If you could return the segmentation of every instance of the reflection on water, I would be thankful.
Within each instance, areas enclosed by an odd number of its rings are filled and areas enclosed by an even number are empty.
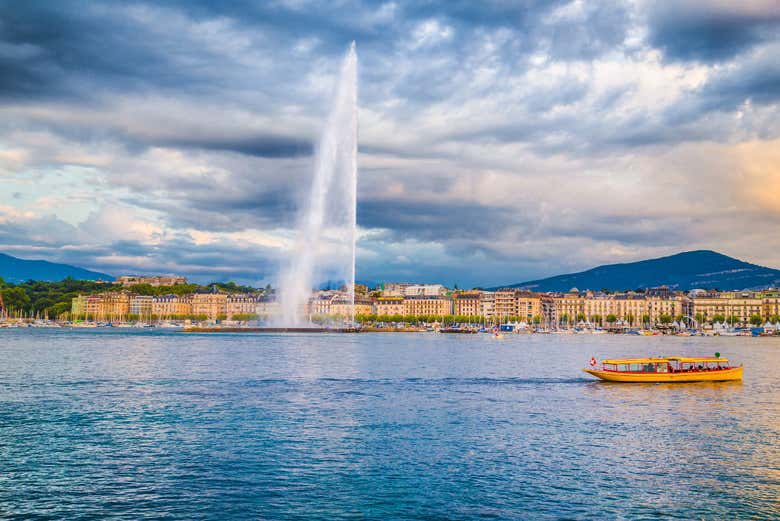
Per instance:
[[[780,343],[779,339],[544,336],[509,335],[499,343],[483,335],[194,335],[100,331],[1,331],[0,336],[0,512],[28,519],[36,513],[54,518],[245,518],[472,518],[480,516],[521,519],[780,519]],[[678,384],[622,384],[597,381],[580,371],[588,359],[666,354],[709,355],[717,351],[745,365],[745,382]]]

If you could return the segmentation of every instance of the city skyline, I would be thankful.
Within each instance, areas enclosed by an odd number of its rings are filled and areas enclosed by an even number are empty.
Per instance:
[[[700,248],[715,249],[758,264],[778,266],[780,203],[779,45],[780,14],[775,2],[683,2],[661,7],[648,3],[529,3],[513,8],[492,4],[486,6],[385,3],[340,6],[352,15],[342,19],[340,10],[291,2],[266,6],[181,3],[26,4],[0,6],[0,144],[0,252],[67,263],[110,273],[182,272],[196,280],[234,280],[260,285],[273,281],[293,238],[297,188],[310,180],[312,144],[320,130],[338,61],[347,42],[357,40],[361,56],[358,279],[365,280],[422,280],[467,286],[509,283]]]

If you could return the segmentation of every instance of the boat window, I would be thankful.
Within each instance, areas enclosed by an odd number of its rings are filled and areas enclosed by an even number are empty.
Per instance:
[[[639,372],[643,371],[643,367],[642,364],[630,364],[630,371],[633,372]]]
[[[618,371],[626,372],[630,370],[629,368],[629,364],[618,364]]]
[[[667,373],[668,371],[668,367],[666,363],[660,363],[656,364],[656,372],[661,373]]]

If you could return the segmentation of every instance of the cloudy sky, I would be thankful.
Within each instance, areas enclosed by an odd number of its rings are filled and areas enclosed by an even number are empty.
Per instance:
[[[358,46],[360,122],[358,279],[371,281],[414,280],[465,285],[493,285],[700,248],[714,249],[756,263],[780,267],[780,6],[779,0],[643,2],[496,1],[477,7],[475,2],[287,2],[260,2],[0,2],[0,250],[11,255],[72,263],[110,273],[183,273],[198,281],[233,279],[253,283],[273,282],[295,237],[296,210],[312,176],[312,151],[327,113],[340,60],[352,39]]]

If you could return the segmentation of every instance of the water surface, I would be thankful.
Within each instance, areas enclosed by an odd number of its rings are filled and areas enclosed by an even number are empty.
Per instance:
[[[0,517],[23,519],[343,519],[780,519],[780,339],[517,335],[498,340],[479,335],[387,334],[329,335],[192,335],[156,332],[4,330],[0,331]],[[579,370],[591,358],[672,354],[711,355],[717,351],[746,365],[744,383],[627,385],[596,382]]]

